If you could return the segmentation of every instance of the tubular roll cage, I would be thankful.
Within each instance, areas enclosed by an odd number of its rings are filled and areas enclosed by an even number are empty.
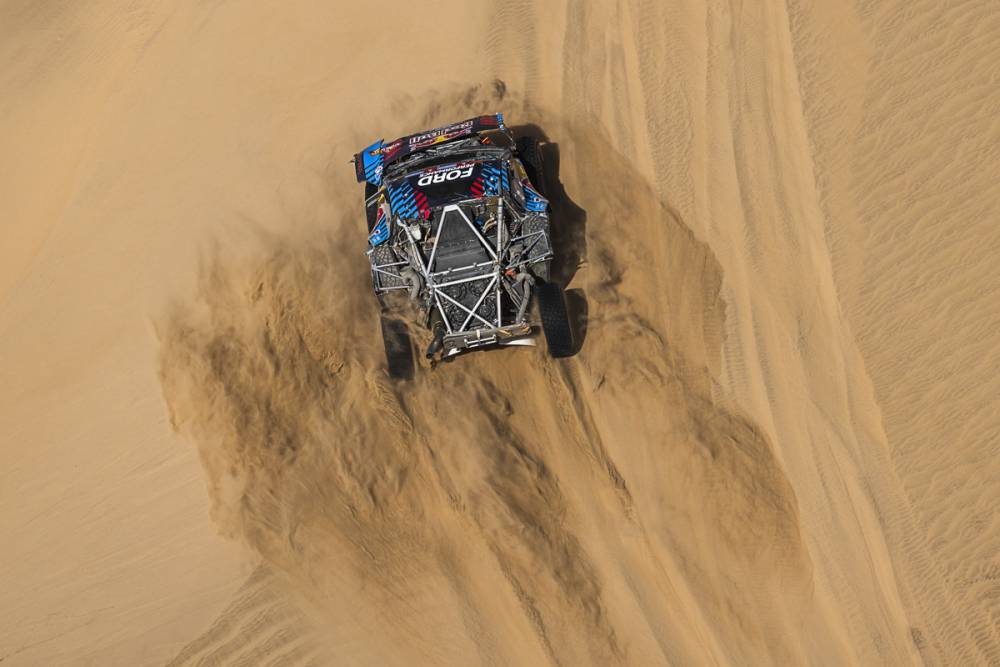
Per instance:
[[[517,203],[509,199],[509,191],[498,196],[465,200],[442,207],[433,232],[434,243],[427,261],[404,219],[395,218],[405,232],[411,258],[415,259],[428,291],[427,313],[433,308],[440,314],[447,332],[446,338],[463,338],[466,346],[471,347],[529,333],[531,328],[519,317],[505,323],[503,315],[502,296],[505,292],[520,312],[524,312],[524,301],[530,298],[527,290],[518,289],[515,279],[510,274],[534,263],[546,261],[552,257],[551,249],[539,256],[530,257],[531,251],[546,235],[544,228],[510,237],[504,218],[505,208],[510,209],[512,215],[524,220],[531,216],[526,212],[518,216]],[[488,261],[436,271],[436,257],[442,229],[449,216],[459,216],[472,232],[489,257]],[[463,204],[473,204],[493,198],[497,199],[496,228],[495,238],[489,239],[461,208]],[[412,265],[408,260],[377,264],[371,249],[367,252],[372,263],[373,278],[377,293],[411,288],[407,285],[383,285],[382,275],[399,283],[401,269]],[[473,306],[469,308],[442,290],[451,286],[476,283],[483,285]],[[446,311],[446,302],[466,315],[461,323],[452,322]],[[480,313],[482,304],[492,295],[497,309],[485,317]],[[524,243],[515,257],[510,255],[513,244]],[[450,277],[472,271],[482,272],[462,277]]]

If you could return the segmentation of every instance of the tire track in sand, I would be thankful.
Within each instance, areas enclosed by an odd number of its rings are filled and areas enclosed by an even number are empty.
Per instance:
[[[204,633],[189,643],[168,663],[168,667],[202,667],[273,664],[291,667],[302,667],[319,663],[320,654],[303,629],[304,619],[285,596],[276,589],[273,575],[267,567],[261,566],[256,569]]]

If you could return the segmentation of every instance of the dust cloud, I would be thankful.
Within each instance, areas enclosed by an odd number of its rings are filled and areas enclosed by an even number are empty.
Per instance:
[[[213,516],[223,533],[241,540],[273,568],[289,575],[318,607],[345,594],[345,579],[356,578],[355,604],[375,617],[414,625],[388,644],[404,654],[442,630],[411,616],[415,582],[445,587],[462,600],[464,640],[481,652],[530,651],[555,664],[626,662],[637,632],[651,643],[670,610],[648,610],[645,629],[623,622],[621,606],[644,593],[607,590],[607,579],[633,576],[606,553],[620,528],[637,536],[627,548],[656,572],[657,585],[670,590],[685,571],[707,593],[715,613],[726,614],[742,593],[726,584],[754,575],[760,584],[808,588],[809,564],[800,546],[794,496],[757,426],[722,409],[710,397],[713,339],[721,332],[720,269],[711,254],[633,174],[624,159],[611,159],[598,133],[556,125],[549,154],[564,140],[598,164],[589,184],[607,193],[598,208],[579,210],[559,182],[557,159],[550,160],[552,192],[566,278],[586,266],[587,333],[579,362],[557,363],[535,349],[470,354],[432,368],[423,362],[412,381],[391,381],[384,370],[376,301],[370,294],[362,233],[353,216],[290,238],[260,234],[237,259],[220,244],[203,260],[195,298],[176,302],[162,325],[161,375],[174,426],[196,440],[209,482]],[[455,93],[455,103],[430,110],[418,120],[426,125],[501,103],[505,86],[498,82]],[[678,531],[699,515],[704,522],[695,541],[678,539]],[[496,597],[521,617],[500,620]],[[657,249],[645,236],[653,229],[670,240]],[[684,644],[655,648],[677,660]],[[583,227],[597,215],[601,230],[589,226],[584,247]],[[524,644],[507,639],[500,629],[525,636]],[[752,610],[754,600],[741,599],[738,606]]]

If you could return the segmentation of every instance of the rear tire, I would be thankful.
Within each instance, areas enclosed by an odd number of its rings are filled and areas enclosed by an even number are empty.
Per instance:
[[[414,374],[414,363],[412,346],[408,330],[404,322],[383,314],[380,317],[380,324],[387,364],[388,373],[391,379],[410,380]]]
[[[538,141],[535,137],[525,136],[517,139],[516,144],[516,149],[530,181],[539,191],[544,197],[546,194],[545,189],[544,176],[540,146]]]
[[[537,291],[539,310],[550,356],[557,358],[571,357],[575,352],[572,333],[566,307],[563,291],[557,284],[548,282],[537,285]]]

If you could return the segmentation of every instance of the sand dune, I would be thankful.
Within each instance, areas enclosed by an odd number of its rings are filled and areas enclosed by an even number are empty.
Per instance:
[[[830,2],[668,4],[635,2],[453,3],[373,9],[316,2],[79,7],[10,2],[0,13],[1,140],[0,377],[2,584],[0,660],[12,664],[994,664],[1000,657],[997,597],[997,363],[1000,352],[997,200],[998,11],[990,2],[880,3],[849,9]],[[584,342],[576,358],[553,362],[538,348],[471,354],[392,382],[385,372],[349,155],[366,142],[500,109],[519,132],[543,135],[562,279],[567,283]]]

